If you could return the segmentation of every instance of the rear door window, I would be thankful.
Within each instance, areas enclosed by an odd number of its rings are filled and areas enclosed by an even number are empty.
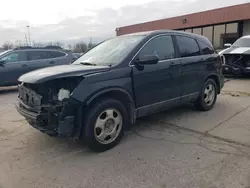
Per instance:
[[[47,59],[51,58],[50,55],[49,51],[29,51],[28,50],[27,55],[29,61],[36,60],[40,60]]]
[[[56,51],[50,51],[51,58],[56,58],[65,56],[66,54],[62,52]]]
[[[139,55],[139,57],[151,55],[157,55],[159,59],[160,60],[164,60],[173,59],[175,56],[174,46],[172,38],[170,35],[165,35],[167,36],[161,36],[154,38],[148,42],[140,52]]]
[[[189,57],[201,55],[199,47],[197,43],[193,38],[182,36],[176,36],[176,39],[180,54],[180,57]]]

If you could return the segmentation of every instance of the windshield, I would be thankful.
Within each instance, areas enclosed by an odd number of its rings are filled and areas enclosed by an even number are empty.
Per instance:
[[[237,40],[233,45],[233,47],[249,47],[250,49],[250,38],[241,38]]]
[[[130,36],[126,36],[114,38],[106,41],[100,44],[82,56],[72,64],[76,64],[91,65],[91,64],[99,66],[103,66],[107,65],[111,66],[116,65],[122,62],[124,59],[141,40],[144,36],[142,35],[134,35]]]

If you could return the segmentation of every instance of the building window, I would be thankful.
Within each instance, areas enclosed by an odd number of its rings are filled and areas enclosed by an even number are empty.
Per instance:
[[[214,44],[213,44],[216,49],[224,48],[223,47],[223,36],[225,35],[223,35],[225,32],[225,25],[218,25],[214,26],[214,41],[213,39]]]
[[[201,28],[194,28],[193,31],[193,33],[200,35],[201,35]]]
[[[232,24],[227,24],[226,27],[226,33],[237,33],[238,31],[238,23],[230,23]]]
[[[243,32],[244,37],[246,35],[250,35],[250,21],[244,21]]]
[[[187,32],[192,33],[192,29],[186,29],[185,32]]]
[[[233,23],[229,24],[226,24],[226,28],[225,30],[226,32],[223,37],[223,47],[224,45],[224,44],[229,43],[231,44],[235,42],[239,37],[238,26],[239,28],[238,24],[239,25],[238,23]]]
[[[211,26],[209,27],[204,27],[203,30],[203,36],[207,37],[212,43],[213,39],[213,37],[212,39],[213,35],[213,27]]]

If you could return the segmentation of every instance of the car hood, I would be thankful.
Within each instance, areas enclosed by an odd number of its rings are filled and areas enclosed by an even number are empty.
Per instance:
[[[68,77],[77,76],[82,76],[86,75],[110,70],[110,67],[108,66],[92,66],[80,65],[76,65],[70,64],[72,65],[63,65],[44,68],[27,73],[21,76],[18,80],[18,81],[28,83],[41,83],[55,79]]]
[[[250,47],[235,47],[237,48],[233,47],[234,48],[230,47],[232,48],[226,49],[225,52],[224,50],[222,54],[250,54]]]
[[[224,49],[218,52],[219,55],[223,55],[225,51],[226,52],[229,48],[225,48],[227,49]]]

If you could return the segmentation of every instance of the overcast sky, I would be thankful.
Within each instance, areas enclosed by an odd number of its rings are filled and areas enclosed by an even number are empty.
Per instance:
[[[93,40],[101,40],[115,35],[115,28],[117,27],[148,21],[202,11],[221,7],[250,2],[250,0],[166,0],[89,0],[69,0],[14,0],[4,0],[1,2],[0,21],[0,44],[6,41],[15,41],[17,40],[24,41],[25,32],[27,32],[26,25],[30,25],[31,36],[31,40],[41,42],[46,41],[73,41],[81,38],[86,39],[92,36]]]

